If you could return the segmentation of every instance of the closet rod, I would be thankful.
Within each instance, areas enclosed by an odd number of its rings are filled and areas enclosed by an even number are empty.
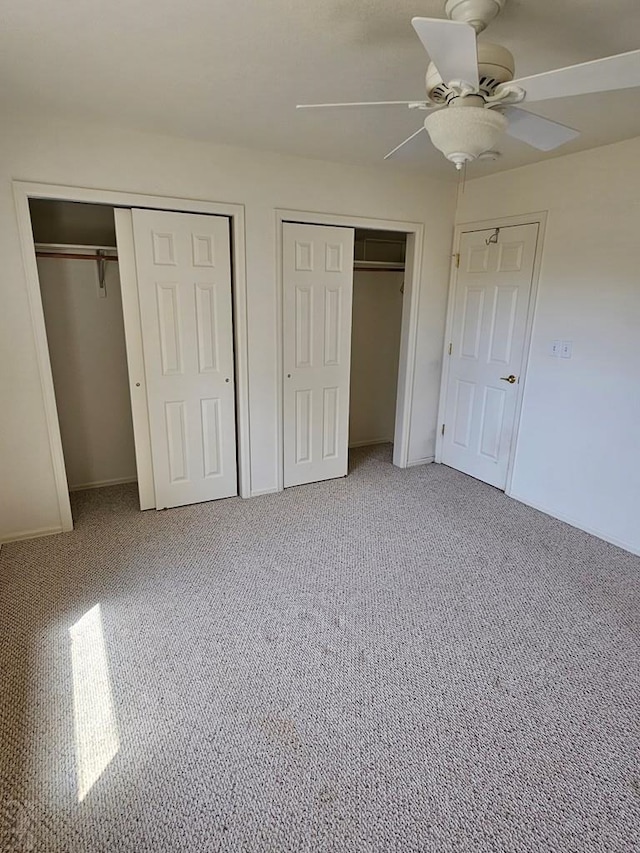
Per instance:
[[[96,261],[96,260],[113,261],[118,261],[118,255],[107,255],[71,253],[61,252],[52,252],[36,250],[36,257],[59,258],[63,258],[89,260]]]
[[[400,265],[394,266],[383,267],[375,266],[358,266],[353,267],[355,272],[365,271],[376,272],[405,272],[405,267]]]

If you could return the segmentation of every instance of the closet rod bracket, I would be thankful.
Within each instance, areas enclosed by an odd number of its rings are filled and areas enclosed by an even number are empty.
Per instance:
[[[106,290],[106,260],[104,252],[101,250],[97,250],[96,254],[96,258],[98,270],[98,285],[99,287],[98,294],[100,298],[106,298],[107,295]]]

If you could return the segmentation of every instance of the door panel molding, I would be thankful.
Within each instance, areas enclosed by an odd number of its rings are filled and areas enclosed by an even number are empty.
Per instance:
[[[456,261],[459,256],[462,235],[469,232],[523,225],[538,224],[538,233],[525,326],[520,380],[517,386],[513,435],[511,442],[506,477],[505,494],[511,496],[514,462],[516,458],[523,401],[530,358],[532,332],[538,295],[540,272],[543,254],[547,217],[547,211],[535,211],[530,213],[485,220],[460,223],[455,226],[445,329],[443,344],[442,368],[436,437],[435,463],[441,463],[443,454],[443,438],[441,427],[445,420],[449,374],[449,346],[452,339],[455,306],[458,283],[458,270]]]

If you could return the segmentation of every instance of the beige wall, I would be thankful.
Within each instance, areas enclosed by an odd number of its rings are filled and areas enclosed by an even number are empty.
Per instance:
[[[244,204],[246,215],[251,460],[250,464],[252,492],[276,489],[277,465],[276,429],[279,415],[276,393],[276,207],[425,223],[418,325],[418,343],[410,434],[409,460],[416,462],[433,456],[443,327],[451,247],[451,224],[454,216],[455,186],[392,170],[382,163],[379,168],[364,168],[295,158],[89,124],[4,116],[0,148],[0,256],[2,260],[0,287],[0,384],[2,404],[2,438],[0,450],[0,538],[57,528],[60,522],[12,193],[11,178]]]
[[[71,488],[132,480],[136,479],[135,455],[118,265],[107,261],[105,271],[106,298],[99,297],[97,263],[85,260],[39,258],[38,268],[68,483]]]
[[[352,446],[394,440],[395,413],[403,299],[401,289],[404,279],[404,272],[376,271],[354,271],[350,399],[349,441]]]
[[[251,457],[251,486],[256,493],[276,487],[276,252],[275,207],[423,222],[425,226],[414,397],[410,431],[410,462],[433,456],[445,306],[456,186],[397,172],[305,160],[99,126],[5,117],[0,152],[2,179],[0,186],[0,396],[2,408],[0,452],[0,538],[60,525],[10,180],[21,179],[245,204],[246,215]],[[640,385],[637,374],[640,361],[640,169],[640,140],[634,140],[468,182],[460,200],[458,222],[469,222],[542,210],[549,211],[531,356],[513,483],[514,496],[633,550],[640,550],[637,508],[640,502]],[[573,340],[573,359],[550,359],[549,348],[553,339]]]
[[[640,138],[468,182],[456,215],[460,223],[546,210],[548,217],[530,359],[512,489],[514,497],[640,553],[640,161]],[[565,360],[550,357],[552,340],[572,340],[573,358]]]

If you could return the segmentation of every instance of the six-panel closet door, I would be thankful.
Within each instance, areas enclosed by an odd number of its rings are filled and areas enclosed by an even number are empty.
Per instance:
[[[142,335],[156,505],[158,509],[237,495],[236,438],[231,274],[229,221],[225,217],[133,209],[132,216]]]
[[[292,223],[283,223],[284,440],[284,487],[345,476],[348,468],[348,434],[354,235],[354,229]]]

